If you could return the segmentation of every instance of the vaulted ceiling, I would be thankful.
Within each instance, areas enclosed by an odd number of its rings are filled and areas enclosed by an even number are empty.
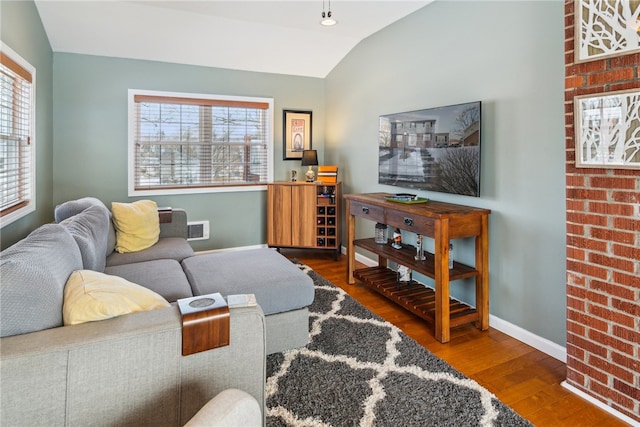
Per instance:
[[[119,1],[115,0],[83,1],[34,0],[54,51],[149,60],[243,70],[324,78],[346,54],[363,39],[431,2],[432,0],[393,1],[367,0],[336,0],[332,2],[319,0],[278,1],[212,0],[188,1]],[[320,25],[322,11],[330,11],[339,24],[329,27]]]

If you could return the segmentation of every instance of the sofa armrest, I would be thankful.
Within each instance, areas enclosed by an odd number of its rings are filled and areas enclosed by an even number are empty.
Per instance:
[[[239,426],[250,427],[259,427],[263,425],[262,411],[259,404],[254,397],[243,391],[236,389],[227,389],[216,396],[212,399],[201,409],[196,414],[184,427],[235,427]]]
[[[185,239],[188,237],[187,218],[187,214],[185,210],[177,208],[173,208],[171,216],[171,222],[160,222],[160,238],[171,237],[180,237]]]
[[[228,388],[240,389],[254,396],[263,411],[266,368],[265,330],[264,315],[259,307],[231,308],[230,345],[184,357],[181,353],[181,318],[177,306],[168,308],[132,314],[102,321],[62,327],[0,339],[0,425],[183,425],[214,396]]]

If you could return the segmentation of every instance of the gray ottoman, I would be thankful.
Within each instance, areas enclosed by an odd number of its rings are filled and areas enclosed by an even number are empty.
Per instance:
[[[269,354],[307,345],[309,337],[308,307],[314,300],[313,280],[282,255],[273,249],[257,249],[198,255],[182,260],[182,266],[195,296],[218,292],[225,296],[233,294],[254,294],[265,315],[267,330],[267,353]]]

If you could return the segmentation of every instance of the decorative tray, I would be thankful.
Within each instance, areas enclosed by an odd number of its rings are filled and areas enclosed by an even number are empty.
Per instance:
[[[414,194],[408,194],[403,193],[399,194],[391,195],[385,197],[385,200],[400,203],[411,204],[426,203],[430,200],[427,198],[421,198]]]

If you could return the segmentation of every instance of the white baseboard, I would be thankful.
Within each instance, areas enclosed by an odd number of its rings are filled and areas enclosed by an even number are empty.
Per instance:
[[[569,384],[565,381],[561,382],[561,386],[573,393],[586,400],[590,403],[611,414],[617,418],[625,422],[634,427],[640,427],[640,422],[636,421],[632,419],[626,415],[607,405],[601,401],[588,394],[577,388]]]
[[[566,364],[566,348],[547,339],[532,333],[516,325],[490,314],[489,319],[490,326],[542,352]]]
[[[378,264],[378,262],[373,260],[358,253],[356,253],[355,257],[356,261],[360,262],[370,267],[379,265]]]

